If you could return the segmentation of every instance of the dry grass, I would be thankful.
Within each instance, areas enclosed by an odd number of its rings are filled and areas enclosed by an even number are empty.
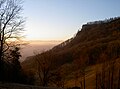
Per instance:
[[[97,65],[90,66],[86,68],[86,76],[85,74],[86,78],[85,81],[86,79],[86,89],[95,89],[96,87],[95,88],[96,82],[96,71],[101,71],[102,65],[103,64],[95,64]],[[71,79],[68,80],[65,86],[66,87],[74,87],[75,85],[75,80],[73,76],[73,73],[70,73],[72,74],[68,76],[71,76]],[[117,59],[115,63],[115,66],[119,68],[120,64],[120,59]],[[80,82],[81,78],[79,78],[77,82],[77,86],[80,86]],[[115,71],[116,71],[116,70],[115,69]],[[74,70],[74,72],[75,72],[75,71]]]

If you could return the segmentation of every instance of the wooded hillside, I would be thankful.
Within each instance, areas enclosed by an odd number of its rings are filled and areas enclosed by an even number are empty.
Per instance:
[[[54,72],[62,76],[60,80],[60,82],[62,81],[61,87],[63,83],[64,86],[66,81],[68,82],[69,81],[72,79],[78,81],[76,80],[80,78],[81,77],[76,75],[81,73],[82,70],[82,78],[81,87],[84,87],[84,89],[85,89],[85,80],[86,72],[89,68],[89,66],[92,66],[98,64],[98,65],[102,63],[107,63],[109,64],[104,66],[108,66],[106,68],[111,65],[109,63],[116,64],[115,62],[113,63],[113,60],[119,59],[120,55],[120,17],[114,17],[116,18],[111,18],[106,20],[100,21],[90,22],[86,24],[83,25],[81,30],[77,32],[76,36],[73,37],[58,45],[54,47],[50,50],[36,55],[29,58],[25,61],[22,64],[23,68],[28,71],[31,70],[35,72],[38,71],[39,65],[45,64],[41,67],[47,68],[46,69],[50,68],[50,74],[53,74]],[[113,71],[109,71],[110,73],[110,77],[114,74]],[[103,83],[105,88],[106,87],[108,86]],[[47,62],[42,60],[41,59],[47,60]],[[113,78],[109,78],[112,79],[109,81],[113,81]],[[73,79],[74,74],[76,77]],[[105,77],[108,74],[104,74]],[[116,75],[114,76],[120,77],[120,76]],[[77,83],[75,83],[75,86],[77,86]],[[55,79],[55,77],[51,79]],[[117,72],[119,69],[118,67]],[[51,63],[51,64],[48,63],[52,62]],[[99,67],[102,68],[102,67],[103,66]],[[118,72],[115,73],[118,74]],[[94,74],[95,76],[95,71]],[[54,86],[53,82],[52,83]],[[52,64],[52,68],[51,66]]]

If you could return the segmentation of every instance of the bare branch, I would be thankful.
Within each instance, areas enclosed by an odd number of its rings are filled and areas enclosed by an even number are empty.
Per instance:
[[[22,10],[22,5],[21,5],[22,3],[21,2],[23,1],[19,0],[0,0],[0,55],[1,53],[0,58],[1,61],[1,58],[5,51],[7,51],[9,48],[9,44],[7,44],[7,40],[12,39],[19,39],[20,37],[20,35],[23,30],[23,25],[24,21],[21,15],[20,14]]]

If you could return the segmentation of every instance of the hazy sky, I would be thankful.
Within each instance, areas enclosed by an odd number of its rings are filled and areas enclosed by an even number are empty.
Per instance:
[[[26,39],[37,40],[65,40],[73,36],[82,25],[90,21],[101,20],[112,17],[119,16],[120,16],[120,0],[24,0],[24,4],[23,7],[24,9],[23,14],[25,18],[26,16],[26,22],[25,31],[26,29],[25,36],[26,34]]]

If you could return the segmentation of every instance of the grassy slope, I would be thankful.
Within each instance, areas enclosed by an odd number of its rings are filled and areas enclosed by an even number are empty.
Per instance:
[[[86,69],[86,89],[96,89],[96,71],[101,71],[101,70],[103,63],[99,64],[93,65],[92,66],[88,66]],[[70,79],[68,80],[67,81],[65,87],[74,87],[75,85],[75,80],[73,74],[75,71],[69,75]],[[120,66],[120,58],[119,58],[115,60],[115,64],[116,68],[119,68]],[[77,86],[80,86],[80,82],[81,78],[79,77],[77,82]],[[115,73],[117,70],[118,69],[115,69]]]

